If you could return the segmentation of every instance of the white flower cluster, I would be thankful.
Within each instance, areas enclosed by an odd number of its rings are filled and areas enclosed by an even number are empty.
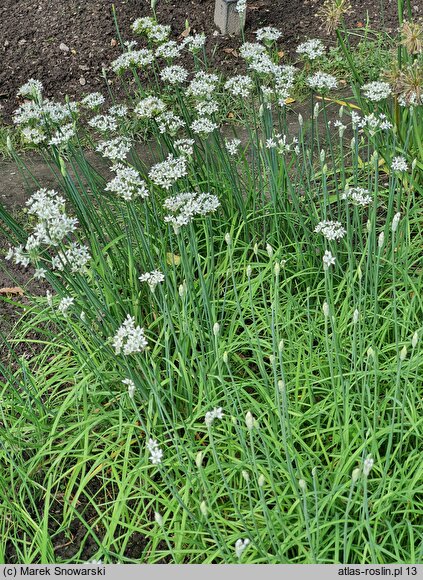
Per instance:
[[[182,48],[183,47],[176,42],[172,40],[169,41],[162,44],[156,49],[155,56],[159,58],[171,59],[179,57]]]
[[[266,53],[266,49],[262,44],[256,43],[244,42],[241,46],[239,50],[241,57],[248,61],[255,58],[259,57],[261,55]]]
[[[329,74],[319,71],[318,71],[311,76],[307,78],[307,84],[314,90],[326,91],[337,88],[337,81],[335,77]]]
[[[296,52],[304,56],[310,60],[314,60],[324,55],[325,51],[325,47],[322,42],[318,39],[310,39],[302,43],[297,47]]]
[[[372,198],[369,194],[369,190],[359,187],[352,188],[347,188],[345,192],[342,194],[341,199],[350,201],[355,204],[360,205],[364,207],[372,203]]]
[[[125,166],[120,164],[114,166],[113,170],[117,175],[106,185],[105,190],[116,194],[127,201],[131,201],[135,198],[139,197],[144,198],[148,197],[149,193],[147,189],[145,181],[140,176],[139,172],[132,167]]]
[[[31,78],[23,85],[19,89],[17,95],[23,97],[28,97],[37,100],[41,98],[43,87],[42,83],[38,80]]]
[[[52,123],[55,124],[62,122],[63,120],[71,118],[73,114],[77,112],[78,106],[76,102],[70,102],[65,104],[57,103],[46,99],[41,102],[25,101],[14,113],[14,123],[18,125],[36,124],[44,127]]]
[[[241,15],[245,13],[246,12],[247,4],[247,0],[238,0],[236,6],[235,5],[235,10]]]
[[[64,315],[62,316],[67,316],[67,310],[68,310],[70,306],[72,306],[74,302],[74,298],[69,296],[65,297],[63,297],[60,301],[57,308],[60,314]]]
[[[155,465],[160,464],[163,456],[163,452],[159,447],[157,441],[150,438],[147,444],[147,448],[150,454],[149,458],[152,464]]]
[[[290,65],[276,66],[274,70],[275,80],[275,91],[279,106],[283,107],[285,105],[295,81],[295,76],[298,71],[294,66]]]
[[[156,119],[160,134],[168,133],[171,135],[175,135],[179,129],[185,126],[185,123],[181,117],[175,114],[171,111],[165,111],[159,115]]]
[[[139,276],[139,280],[142,282],[147,282],[152,293],[154,292],[158,284],[163,282],[165,278],[163,273],[157,269],[147,273],[144,273]]]
[[[244,75],[238,75],[231,78],[225,83],[224,88],[230,92],[233,96],[248,97],[253,87],[253,83],[252,79],[248,76]]]
[[[105,103],[105,98],[102,94],[97,92],[93,92],[85,96],[81,101],[81,103],[87,107],[87,108],[94,109],[100,106]]]
[[[387,130],[392,129],[392,124],[388,120],[386,115],[382,113],[378,115],[371,113],[361,118],[356,112],[352,111],[351,113],[352,125],[353,129],[368,129],[371,135],[374,135],[377,130]]]
[[[121,118],[125,117],[128,112],[128,107],[125,105],[120,104],[118,105],[113,105],[113,106],[109,108],[109,114],[113,117]]]
[[[129,152],[131,148],[131,144],[128,138],[118,137],[111,140],[107,141],[100,142],[96,148],[96,151],[100,152],[103,156],[113,161],[124,161]]]
[[[322,233],[326,239],[330,241],[333,240],[338,240],[342,239],[345,235],[346,231],[344,227],[342,227],[341,223],[337,221],[324,220],[324,221],[319,222],[314,231],[317,233]]]
[[[123,351],[123,355],[129,355],[135,353],[141,352],[147,347],[147,341],[144,335],[144,330],[139,326],[135,326],[135,318],[128,314],[126,319],[114,336],[112,344],[115,349],[115,354],[119,354]]]
[[[171,27],[167,25],[162,25],[157,23],[153,18],[149,17],[142,17],[135,20],[132,25],[132,29],[135,33],[142,34],[146,35],[150,41],[160,43],[165,41],[168,37],[171,31]]]
[[[392,91],[389,83],[380,81],[376,81],[365,84],[361,88],[366,98],[374,102],[378,102],[385,99],[389,97]]]
[[[164,111],[165,111],[166,107],[165,103],[159,98],[154,96],[149,96],[140,101],[134,109],[134,113],[138,116],[142,118],[146,118],[150,119]]]
[[[200,117],[192,122],[191,127],[192,131],[200,136],[205,137],[210,133],[211,133],[216,129],[218,129],[218,125],[206,117]]]
[[[277,41],[282,35],[282,33],[277,29],[273,27],[267,26],[257,30],[255,33],[258,41],[270,42]]]
[[[211,115],[219,110],[219,105],[215,100],[211,99],[209,100],[201,101],[195,105],[195,108],[197,112],[200,116]]]
[[[218,76],[211,73],[207,73],[203,71],[198,71],[195,75],[191,81],[186,92],[187,95],[193,96],[197,98],[210,98],[215,89],[218,82]]]
[[[69,123],[60,127],[54,134],[49,142],[49,145],[54,146],[58,146],[65,145],[71,138],[75,136],[75,129],[73,123]]]
[[[132,67],[142,67],[151,64],[154,60],[154,55],[152,51],[148,49],[141,49],[137,50],[129,50],[121,55],[111,63],[111,67],[113,71],[117,74],[121,73],[126,70]]]
[[[184,67],[176,65],[166,67],[161,70],[160,75],[161,79],[166,82],[173,85],[183,83],[187,79],[188,75],[188,71]]]
[[[110,115],[97,115],[88,121],[88,123],[90,126],[102,132],[115,131],[117,128],[117,122],[114,116]]]
[[[173,145],[180,153],[184,155],[189,156],[193,155],[193,148],[195,141],[192,139],[181,139],[174,141]]]
[[[177,180],[187,174],[186,160],[184,156],[176,158],[171,154],[169,154],[165,161],[158,163],[151,167],[149,174],[150,179],[157,185],[165,189],[169,189]]]
[[[214,408],[212,411],[206,412],[204,421],[205,421],[206,426],[209,427],[211,426],[215,419],[222,419],[224,415],[224,414],[221,407],[217,407],[219,408]]]
[[[391,169],[394,171],[403,172],[407,171],[408,167],[407,163],[405,158],[401,156],[397,156],[392,159],[391,165]]]
[[[183,40],[182,46],[187,48],[187,50],[193,53],[197,52],[204,47],[206,41],[206,37],[204,33],[188,36]]]
[[[335,265],[336,258],[334,257],[330,251],[326,250],[324,255],[323,258],[323,264],[324,270],[330,269],[329,268],[330,266]]]
[[[203,193],[187,192],[185,193],[180,193],[175,196],[166,199],[164,203],[164,208],[172,212],[173,215],[169,215],[165,216],[164,221],[172,224],[177,233],[180,227],[189,224],[194,217],[201,215],[203,216],[215,211],[220,206],[220,202],[216,196],[209,193]]]
[[[23,138],[27,141],[34,144],[41,144],[46,140],[47,136],[40,128],[24,127],[21,133]]]
[[[242,540],[243,539],[238,539],[235,544],[235,554],[238,559],[240,559],[245,549],[246,549],[250,542],[249,538]]]
[[[63,271],[65,267],[69,268],[70,272],[75,273],[82,273],[86,271],[86,264],[90,261],[91,257],[87,246],[79,244],[78,242],[72,242],[69,247],[69,248],[64,251],[59,252],[57,256],[53,257],[51,262],[52,268],[59,271]]]
[[[225,141],[225,146],[228,152],[231,156],[235,156],[238,152],[238,149],[241,143],[241,139],[234,138],[234,139]]]
[[[122,380],[122,383],[128,387],[128,395],[130,399],[133,399],[135,394],[136,388],[134,381],[128,378]]]

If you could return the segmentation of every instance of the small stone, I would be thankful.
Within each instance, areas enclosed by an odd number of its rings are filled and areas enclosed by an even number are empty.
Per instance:
[[[84,86],[86,83],[86,79],[84,77],[80,77],[79,82],[82,85],[80,86]]]
[[[20,39],[18,43],[21,47],[22,46],[27,42],[26,39]]]
[[[66,53],[69,52],[70,48],[64,43],[62,42],[61,44],[60,42],[59,49],[62,51]]]
[[[114,38],[112,38],[110,43],[111,47],[116,47],[117,45],[117,40]]]

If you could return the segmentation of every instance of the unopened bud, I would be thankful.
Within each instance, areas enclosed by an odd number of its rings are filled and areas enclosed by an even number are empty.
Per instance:
[[[163,526],[163,520],[161,514],[157,512],[155,512],[154,515],[155,520],[157,524],[161,527]]]
[[[278,277],[280,273],[280,266],[279,262],[276,262],[274,268],[274,272],[276,277]]]
[[[259,487],[263,487],[265,483],[265,478],[263,474],[261,474],[258,479],[258,483]]]
[[[323,305],[322,309],[325,317],[327,318],[329,316],[330,312],[329,304],[326,302],[324,302]]]
[[[355,309],[353,315],[353,324],[357,324],[357,323],[359,319],[359,313],[358,309]]]
[[[313,117],[316,119],[318,117],[320,108],[319,103],[317,102],[314,107],[313,113]]]
[[[280,353],[283,351],[284,347],[284,343],[283,339],[281,339],[278,346],[278,349]]]
[[[248,430],[250,431],[253,429],[255,425],[255,421],[253,416],[249,410],[246,414],[245,419],[246,425]]]
[[[372,347],[369,347],[367,351],[367,354],[368,358],[374,358],[375,354],[375,352]]]
[[[391,229],[392,227],[392,232],[395,233],[398,227],[398,226],[401,216],[400,212],[399,212],[395,214],[393,219]]]
[[[400,352],[400,361],[404,361],[406,359],[407,353],[407,347],[404,345]]]
[[[325,162],[325,155],[326,157],[325,151],[323,148],[320,152],[320,160],[322,164]]]
[[[357,468],[353,470],[352,475],[352,482],[355,484],[357,481],[360,475],[360,468]]]
[[[213,326],[213,332],[216,337],[218,335],[220,330],[220,326],[218,322],[216,322]]]
[[[200,510],[203,516],[206,517],[207,517],[208,513],[208,509],[205,501],[202,501],[200,504]]]
[[[271,245],[270,244],[266,244],[266,250],[268,254],[268,255],[270,259],[273,255],[273,249]]]
[[[252,270],[251,265],[248,265],[246,271],[247,277],[250,278],[252,273]]]
[[[303,125],[303,118],[301,114],[299,114],[298,117],[298,122],[300,127],[304,126]]]
[[[385,235],[383,231],[379,234],[378,241],[378,246],[380,250],[384,245]]]
[[[231,237],[230,233],[226,233],[225,236],[225,241],[229,247],[230,243],[231,245]]]
[[[300,479],[298,483],[300,488],[302,491],[306,491],[307,486],[305,481],[304,479]]]
[[[242,470],[242,477],[243,477],[245,481],[249,482],[250,478],[248,471],[244,470]]]
[[[417,347],[419,336],[417,330],[413,335],[411,343],[413,349]]]
[[[253,251],[256,256],[258,255],[258,245],[256,242],[253,247]]]
[[[226,365],[228,362],[228,355],[227,351],[224,351],[222,358],[223,361]]]
[[[201,451],[199,451],[196,456],[195,458],[195,462],[198,469],[200,469],[202,465],[203,457],[203,452]]]

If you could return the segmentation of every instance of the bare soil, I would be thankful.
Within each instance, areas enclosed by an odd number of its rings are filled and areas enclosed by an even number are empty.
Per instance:
[[[121,52],[112,15],[112,3],[115,5],[121,34],[124,39],[134,39],[129,25],[138,17],[151,14],[150,0],[70,0],[61,3],[56,0],[2,0],[0,6],[0,53],[2,64],[0,68],[0,114],[6,122],[10,122],[12,113],[19,103],[16,97],[17,89],[30,78],[37,78],[44,84],[46,97],[62,98],[68,94],[72,99],[92,91],[105,91],[105,81],[101,73]],[[324,0],[249,0],[244,39],[251,41],[258,27],[270,25],[278,27],[284,33],[279,44],[287,57],[293,54],[298,42],[307,38],[322,37],[330,42],[316,13]],[[159,22],[172,25],[172,37],[177,38],[185,28],[185,23],[188,19],[192,32],[205,32],[208,38],[207,49],[213,66],[232,72],[241,64],[237,54],[230,50],[239,46],[240,37],[215,36],[214,13],[215,0],[159,0],[156,11]],[[347,19],[347,27],[361,29],[367,22],[371,28],[394,32],[397,24],[397,0],[352,0],[352,10]],[[413,8],[415,16],[423,15],[421,0],[415,0]]]

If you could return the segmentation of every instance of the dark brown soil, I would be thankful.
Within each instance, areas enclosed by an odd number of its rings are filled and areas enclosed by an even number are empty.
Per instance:
[[[2,0],[0,7],[0,52],[2,63],[0,70],[0,103],[5,121],[10,121],[12,112],[19,104],[16,98],[17,89],[30,78],[37,78],[43,82],[46,96],[59,98],[67,94],[72,97],[96,90],[105,90],[105,82],[101,71],[121,52],[116,40],[116,32],[111,10],[112,0],[68,0],[61,2],[54,0]],[[279,47],[288,55],[292,53],[298,42],[306,38],[326,36],[321,22],[315,15],[324,0],[249,0],[245,33],[246,40],[254,40],[254,30],[262,26],[271,25],[278,27],[283,34]],[[172,25],[172,36],[176,39],[185,28],[187,18],[192,32],[205,32],[208,37],[207,49],[214,66],[232,71],[239,63],[237,56],[225,49],[236,48],[241,39],[213,35],[216,29],[214,23],[214,0],[193,0],[189,1],[159,0],[157,7],[157,14],[159,22]],[[352,0],[353,10],[347,18],[347,26],[360,30],[368,19],[370,27],[393,32],[397,27],[396,0]],[[129,26],[137,17],[151,14],[149,0],[114,0],[123,39],[134,38]],[[416,16],[423,12],[420,1],[415,0],[413,9]]]

